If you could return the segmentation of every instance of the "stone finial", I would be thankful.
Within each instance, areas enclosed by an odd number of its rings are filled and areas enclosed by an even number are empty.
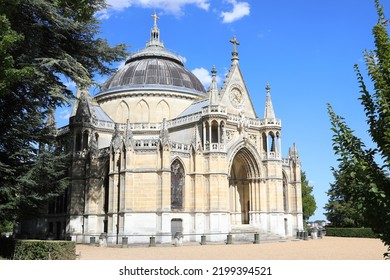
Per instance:
[[[163,146],[168,143],[169,143],[169,134],[167,126],[166,120],[164,117],[163,121],[162,126],[160,133],[160,140]]]
[[[111,142],[111,146],[114,151],[120,150],[122,142],[122,138],[119,131],[119,124],[117,123],[115,123],[115,129],[112,138]]]
[[[133,134],[130,123],[129,119],[128,118],[126,122],[125,137],[125,143],[126,147],[132,147],[133,145]]]
[[[271,98],[270,90],[270,86],[267,82],[266,89],[266,100],[264,114],[264,119],[275,119],[275,115]]]
[[[212,105],[217,105],[218,101],[218,92],[216,75],[217,71],[215,67],[214,65],[211,71],[212,75],[212,81],[209,90],[209,104]]]

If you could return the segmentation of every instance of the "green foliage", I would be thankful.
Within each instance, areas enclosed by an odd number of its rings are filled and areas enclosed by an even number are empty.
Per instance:
[[[359,209],[359,205],[348,199],[344,193],[347,193],[342,189],[345,187],[350,187],[350,183],[347,181],[348,177],[343,175],[342,171],[333,170],[335,181],[331,186],[330,190],[326,193],[329,197],[328,203],[326,204],[324,208],[326,211],[325,215],[326,215],[328,221],[335,227],[362,227],[368,224],[364,223],[364,218]]]
[[[45,201],[62,192],[66,184],[66,156],[61,155],[56,151],[57,144],[53,141],[52,132],[45,124],[51,111],[69,102],[73,98],[73,94],[64,84],[63,80],[74,81],[79,87],[88,87],[94,84],[93,78],[95,74],[104,75],[113,72],[111,64],[126,57],[125,45],[110,47],[107,41],[99,37],[99,23],[94,14],[105,7],[105,0],[88,0],[84,1],[70,0],[49,1],[45,0],[1,0],[0,5],[0,175],[0,221],[8,220],[13,221],[27,213],[32,215]]]
[[[327,227],[326,230],[326,234],[327,236],[348,237],[369,238],[378,238],[378,235],[374,233],[372,229],[370,228],[343,228],[331,227]]]
[[[0,221],[0,233],[5,232],[13,232],[13,222],[5,220],[4,221]]]
[[[353,203],[356,210],[362,215],[365,224],[371,227],[374,232],[378,234],[381,239],[388,248],[389,252],[384,255],[389,257],[390,251],[390,179],[389,175],[390,159],[390,112],[389,108],[390,92],[390,40],[387,30],[388,22],[384,16],[383,9],[378,0],[375,0],[378,16],[378,22],[373,28],[376,49],[372,51],[365,51],[365,60],[369,76],[373,84],[374,88],[372,93],[368,90],[358,66],[354,65],[361,94],[360,99],[365,111],[369,128],[369,132],[376,149],[367,149],[361,139],[355,136],[342,117],[337,115],[329,104],[328,111],[331,121],[333,134],[333,148],[338,157],[339,164],[338,171],[342,176],[342,180],[337,181],[337,186],[347,202]],[[380,157],[383,163],[378,164],[374,158]]]
[[[16,240],[13,259],[16,260],[76,260],[76,248],[75,242],[71,241],[67,241],[27,240]]]
[[[313,190],[313,186],[310,186],[308,180],[307,180],[305,172],[301,171],[301,182],[302,198],[303,218],[306,222],[313,215],[317,208],[316,202],[314,197],[312,193]]]

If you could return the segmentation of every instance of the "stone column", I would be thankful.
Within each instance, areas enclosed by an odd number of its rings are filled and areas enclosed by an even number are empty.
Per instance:
[[[204,150],[206,148],[207,136],[206,129],[206,125],[204,121],[203,123],[203,146]]]
[[[220,130],[220,123],[218,123],[217,135],[218,133],[217,137],[218,147],[221,142],[221,141],[220,137],[221,139],[220,135],[221,137]]]

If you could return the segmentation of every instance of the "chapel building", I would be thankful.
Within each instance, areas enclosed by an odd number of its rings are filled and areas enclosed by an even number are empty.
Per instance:
[[[92,97],[87,90],[79,89],[69,125],[58,129],[57,136],[60,141],[68,141],[72,152],[71,185],[61,201],[63,216],[53,208],[47,219],[47,230],[62,238],[67,237],[78,242],[89,242],[90,237],[105,235],[108,243],[120,244],[125,236],[128,243],[146,243],[152,235],[159,243],[170,243],[177,232],[183,233],[183,241],[200,241],[203,234],[208,241],[224,241],[227,233],[254,232],[283,238],[294,237],[297,231],[303,230],[301,187],[301,165],[296,146],[291,146],[286,159],[281,156],[281,120],[276,118],[271,98],[270,85],[265,86],[265,107],[261,119],[256,113],[240,69],[236,38],[232,38],[233,49],[230,68],[221,88],[217,88],[216,69],[212,69],[212,82],[207,91],[195,75],[186,69],[181,58],[164,47],[157,24],[157,16],[154,14],[154,24],[151,30],[150,39],[145,48],[129,57],[124,65],[104,83],[100,92]]]

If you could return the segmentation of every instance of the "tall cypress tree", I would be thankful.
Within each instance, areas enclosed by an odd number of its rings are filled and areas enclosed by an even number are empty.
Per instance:
[[[126,58],[125,45],[110,46],[107,41],[99,37],[99,22],[94,15],[100,10],[105,8],[105,0],[2,0],[0,4],[0,149],[0,221],[15,219],[38,208],[46,200],[62,191],[66,184],[66,155],[61,154],[46,124],[50,111],[69,102],[73,98],[73,94],[62,81],[66,78],[73,81],[82,88],[94,84],[93,77],[97,74],[103,75],[112,73],[111,63]]]
[[[378,22],[373,28],[373,33],[376,49],[372,51],[365,51],[365,60],[369,76],[374,86],[373,92],[370,92],[357,65],[355,67],[361,94],[360,99],[365,111],[369,128],[369,133],[376,148],[368,149],[360,138],[356,137],[346,123],[344,119],[336,114],[329,104],[328,109],[334,134],[332,139],[335,152],[339,158],[338,171],[342,173],[342,180],[337,181],[339,189],[348,201],[352,202],[363,216],[365,222],[377,233],[388,248],[389,252],[384,255],[389,257],[390,251],[390,179],[389,175],[390,159],[390,54],[390,42],[387,30],[388,22],[385,18],[383,9],[378,0],[375,1],[378,17]],[[375,159],[378,155],[383,161],[379,164]]]

